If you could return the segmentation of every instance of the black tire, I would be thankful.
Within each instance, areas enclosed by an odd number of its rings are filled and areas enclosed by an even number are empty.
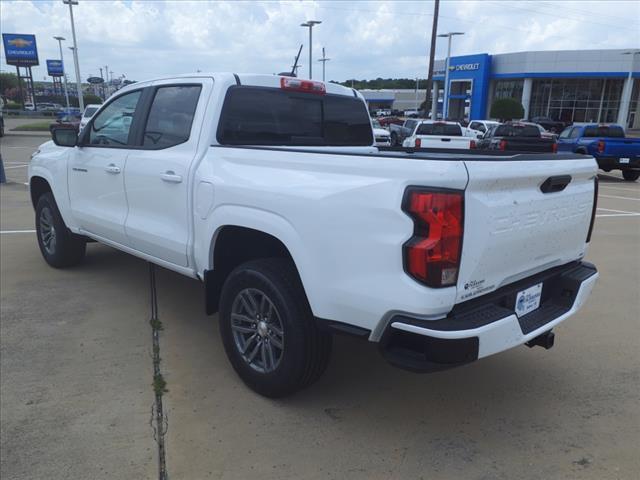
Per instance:
[[[57,268],[69,267],[81,263],[84,258],[86,250],[86,238],[73,234],[66,226],[60,214],[52,193],[46,192],[39,197],[36,207],[36,232],[39,248],[46,262],[51,266]],[[53,235],[53,241],[50,240]]]
[[[296,271],[289,260],[277,258],[269,258],[245,262],[230,273],[222,289],[220,301],[219,328],[226,353],[234,369],[249,388],[266,397],[275,398],[287,396],[314,383],[326,369],[330,356],[332,341],[331,335],[318,329]],[[281,338],[283,347],[276,363],[271,359],[271,371],[260,371],[260,359],[254,358],[255,365],[247,359],[254,347],[264,352],[263,342],[269,342],[268,338],[259,336],[260,324],[274,325],[278,318],[283,331]],[[248,306],[245,301],[247,292],[255,295],[264,294],[274,309],[275,315],[262,315],[263,321],[251,325],[243,319],[250,318],[250,310],[246,308],[246,314],[239,314],[238,304]],[[250,344],[251,337],[244,344],[244,355],[238,338],[241,334],[257,338]],[[251,326],[255,333],[247,332],[240,333],[233,329],[244,325]],[[259,318],[263,303],[256,310]],[[262,364],[269,366],[268,360]]]
[[[633,181],[637,180],[640,176],[640,170],[623,170],[622,173],[624,179],[628,181]]]

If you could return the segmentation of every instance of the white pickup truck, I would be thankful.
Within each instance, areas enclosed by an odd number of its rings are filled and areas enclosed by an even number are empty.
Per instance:
[[[458,122],[425,120],[417,123],[412,133],[403,142],[403,147],[414,148],[460,149],[467,150],[472,149],[476,147],[476,140],[466,136],[465,130]]]
[[[598,276],[594,266],[583,261],[594,221],[597,165],[591,157],[570,154],[536,155],[470,151],[457,154],[396,151],[379,152],[374,146],[371,124],[363,97],[357,91],[334,84],[272,75],[192,74],[136,83],[121,89],[102,106],[78,136],[70,129],[60,129],[34,153],[29,168],[30,193],[35,211],[37,238],[44,259],[55,268],[81,263],[89,238],[201,281],[206,292],[206,312],[219,312],[219,329],[229,361],[245,383],[260,394],[275,397],[289,394],[317,380],[328,363],[333,332],[352,334],[377,343],[383,356],[396,365],[421,372],[462,365],[524,343],[551,347],[554,326],[575,313],[585,302]]]

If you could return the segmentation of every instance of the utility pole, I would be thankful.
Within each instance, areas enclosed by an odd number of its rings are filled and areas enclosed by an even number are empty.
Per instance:
[[[78,0],[62,0],[64,4],[69,5],[69,8],[71,24],[73,41],[73,49],[75,66],[76,82],[77,89],[78,95],[78,100],[81,113],[84,111],[84,104],[82,88],[82,83],[80,74],[77,43],[75,31],[74,19],[73,14],[73,5],[78,5]]]
[[[429,57],[429,65],[425,99],[425,112],[428,107],[427,97],[431,91],[431,104],[432,120],[437,120],[437,100],[438,92],[434,90],[433,74],[434,68],[436,43],[439,8],[439,0],[435,0],[432,28],[431,41]]]
[[[67,81],[66,70],[64,66],[63,52],[61,43],[66,39],[60,36],[55,36],[54,39],[58,41],[59,45],[60,55],[60,59],[62,63],[63,67],[64,87],[64,91],[66,103],[67,111],[69,114],[70,108]]]
[[[323,23],[320,21],[311,20],[301,24],[300,26],[309,28],[309,79],[312,79],[312,30],[314,26],[315,25]]]
[[[320,62],[322,62],[322,79],[324,83],[325,81],[325,66],[327,61],[330,61],[330,58],[327,58],[325,54],[325,49],[323,46],[322,51],[322,58],[317,60]]]

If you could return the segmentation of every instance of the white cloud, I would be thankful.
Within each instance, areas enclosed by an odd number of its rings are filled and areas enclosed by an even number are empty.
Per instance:
[[[98,74],[100,66],[107,65],[115,72],[137,80],[164,74],[196,71],[278,72],[289,68],[300,44],[305,44],[301,58],[302,72],[306,73],[308,61],[308,31],[298,25],[309,19],[323,20],[322,24],[314,28],[314,72],[320,72],[319,56],[324,45],[331,60],[326,66],[329,79],[426,76],[433,7],[432,1],[285,1],[243,2],[167,1],[81,1],[74,9],[79,46],[81,75]],[[640,43],[640,2],[494,1],[441,1],[439,31],[465,31],[465,35],[454,40],[453,55],[539,50],[638,47]],[[55,35],[64,35],[71,46],[71,35],[68,8],[59,1],[13,1],[1,0],[0,30],[7,33],[36,33],[41,65],[33,70],[37,80],[46,75],[45,58],[58,58],[57,43],[51,38]],[[435,55],[441,59],[446,53],[446,42],[439,41]],[[71,52],[65,48],[67,70],[73,72]],[[3,61],[1,69],[12,71]]]

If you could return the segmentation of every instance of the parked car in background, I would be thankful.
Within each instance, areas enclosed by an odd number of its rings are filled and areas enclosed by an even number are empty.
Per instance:
[[[536,126],[540,131],[542,137],[544,138],[548,138],[553,140],[556,141],[559,135],[559,134],[554,132],[550,132],[547,130],[542,126],[538,124],[530,122],[523,122],[521,123],[530,124]]]
[[[615,124],[585,124],[576,126],[567,127],[558,138],[558,151],[586,154],[593,156],[601,169],[608,172],[614,169],[621,170],[624,180],[635,181],[640,177],[640,138],[632,138],[626,137],[622,126]]]
[[[404,120],[396,116],[392,116],[390,117],[386,117],[377,119],[380,124],[383,128],[389,128],[391,124],[402,125],[404,122]]]
[[[391,115],[391,110],[389,109],[379,109],[375,111],[375,115],[378,117],[392,116]]]
[[[62,110],[64,108],[59,104],[48,102],[41,102],[43,103],[38,103],[37,106],[38,110],[44,112],[57,112]]]
[[[417,371],[435,371],[462,365],[525,343],[551,348],[554,327],[581,309],[599,276],[594,266],[584,261],[595,212],[595,161],[576,154],[527,156],[527,161],[497,162],[485,155],[408,152],[380,152],[373,146],[371,123],[363,96],[337,84],[272,75],[196,74],[135,83],[116,92],[78,135],[61,128],[34,153],[28,167],[29,195],[35,210],[36,237],[43,259],[54,268],[70,267],[83,261],[89,238],[202,282],[207,314],[217,314],[222,343],[233,368],[250,388],[267,397],[282,397],[314,383],[328,366],[333,332],[347,333],[378,343],[380,352],[394,365]],[[533,369],[521,361],[514,367],[521,377]],[[398,392],[399,401],[411,392]],[[68,272],[61,288],[74,273]]]
[[[80,126],[80,117],[73,115],[65,115],[67,116],[60,117],[54,122],[49,125],[50,132],[57,128],[67,128],[75,130],[77,132],[79,132]]]
[[[101,106],[100,104],[90,104],[86,106],[81,119],[80,118],[79,128],[82,129],[88,122]]]
[[[35,108],[33,104],[29,102],[24,104],[24,109],[28,111],[34,111]]]
[[[466,130],[466,135],[475,138],[479,139],[483,137],[486,132],[492,127],[500,124],[501,123],[496,121],[490,120],[472,120]]]
[[[460,149],[467,150],[476,147],[476,140],[469,137],[465,136],[463,127],[457,122],[423,120],[418,123],[411,135],[403,141],[403,147],[414,148],[430,148],[453,149]]]
[[[561,121],[557,121],[550,118],[542,116],[530,118],[529,122],[538,124],[542,126],[546,130],[550,132],[558,134],[564,130],[569,124]]]
[[[506,122],[506,123],[491,127],[478,143],[476,148],[481,149],[521,152],[550,152],[555,153],[557,150],[557,144],[553,139],[543,137],[538,126],[528,122]]]
[[[406,110],[403,112],[405,117],[412,118],[417,118],[420,116],[420,112],[417,110]]]
[[[390,134],[388,130],[382,127],[377,119],[373,119],[372,122],[375,146],[391,146],[390,138]]]
[[[406,119],[400,124],[393,123],[389,125],[390,134],[391,138],[391,146],[398,146],[402,145],[404,140],[412,134],[415,128],[420,121],[419,119]]]

